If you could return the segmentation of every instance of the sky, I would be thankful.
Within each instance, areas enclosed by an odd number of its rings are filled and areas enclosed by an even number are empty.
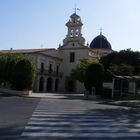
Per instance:
[[[66,36],[67,32],[67,28],[65,25],[74,11],[75,6],[81,10],[76,12],[80,16],[83,23],[82,32],[83,36],[89,44],[95,37],[99,35],[101,26],[103,29],[103,35],[107,37],[108,41],[111,43],[112,49],[117,51],[126,49],[130,49],[136,51],[140,51],[140,15],[140,0],[0,0],[0,50],[9,49],[11,48],[16,49],[21,49],[44,48],[57,48],[61,42],[62,45],[63,40]]]

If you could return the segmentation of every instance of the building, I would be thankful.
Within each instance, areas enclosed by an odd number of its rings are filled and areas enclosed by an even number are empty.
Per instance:
[[[0,53],[18,53],[26,55],[32,57],[32,59],[36,66],[36,77],[33,90],[35,92],[67,92],[82,93],[85,89],[83,84],[77,81],[72,79],[70,76],[70,74],[72,70],[76,65],[79,59],[85,58],[100,59],[100,57],[108,54],[112,52],[112,50],[111,46],[106,37],[101,34],[93,39],[90,45],[89,45],[85,43],[85,39],[82,34],[82,28],[83,24],[79,15],[77,15],[76,12],[71,15],[69,20],[66,24],[67,28],[67,34],[63,41],[63,42],[62,46],[61,43],[57,49],[38,49],[16,50],[8,50],[10,51],[4,50],[0,51]]]
[[[131,76],[127,76],[113,75],[109,81],[105,81],[103,82],[104,94],[105,97],[125,97],[129,95],[140,95],[140,76],[136,75]]]

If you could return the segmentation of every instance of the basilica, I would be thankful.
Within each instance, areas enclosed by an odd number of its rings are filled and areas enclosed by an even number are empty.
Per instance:
[[[76,65],[79,60],[83,58],[99,59],[103,56],[108,54],[112,52],[112,48],[111,45],[105,36],[104,36],[101,31],[100,34],[92,40],[90,44],[85,44],[85,39],[82,34],[82,28],[83,24],[81,19],[79,15],[78,16],[76,12],[74,12],[70,17],[67,23],[66,24],[67,28],[67,32],[66,36],[63,41],[63,44],[60,44],[57,49],[53,48],[48,48],[50,47],[39,49],[32,49],[12,50],[14,49],[8,50],[1,50],[0,53],[13,53],[24,54],[25,56],[29,56],[33,59],[32,60],[36,67],[36,75],[34,84],[33,88],[33,92],[39,93],[42,92],[46,93],[51,92],[55,92],[82,93],[85,89],[83,84],[71,78],[70,74],[72,70]]]

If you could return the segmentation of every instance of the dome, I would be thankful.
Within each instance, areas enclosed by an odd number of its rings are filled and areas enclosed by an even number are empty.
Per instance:
[[[112,49],[111,46],[111,45],[108,41],[106,37],[101,34],[99,35],[93,39],[89,47],[91,48],[95,48],[108,49]]]

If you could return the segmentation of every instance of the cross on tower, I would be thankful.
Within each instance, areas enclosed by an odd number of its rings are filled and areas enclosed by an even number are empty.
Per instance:
[[[102,35],[103,28],[102,27],[98,30],[100,30],[100,35]]]

